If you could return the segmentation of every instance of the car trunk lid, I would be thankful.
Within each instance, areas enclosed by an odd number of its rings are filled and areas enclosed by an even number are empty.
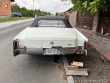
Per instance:
[[[31,48],[39,48],[43,47],[41,48],[46,48],[58,46],[65,47],[76,47],[77,39],[76,40],[76,35],[74,29],[75,28],[59,28],[53,27],[55,28],[51,27],[40,27],[36,28],[38,27],[34,27],[32,28],[28,28],[27,32],[26,33],[26,47]]]

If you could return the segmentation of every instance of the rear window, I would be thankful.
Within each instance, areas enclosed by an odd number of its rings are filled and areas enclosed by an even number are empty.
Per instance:
[[[40,20],[37,25],[37,27],[53,27],[66,28],[66,26],[62,20]]]

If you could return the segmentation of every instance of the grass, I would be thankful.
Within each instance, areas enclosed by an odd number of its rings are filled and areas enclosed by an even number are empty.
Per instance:
[[[10,17],[12,18],[8,18],[0,19],[0,23],[3,22],[15,21],[19,20],[23,20],[33,18],[31,17]]]

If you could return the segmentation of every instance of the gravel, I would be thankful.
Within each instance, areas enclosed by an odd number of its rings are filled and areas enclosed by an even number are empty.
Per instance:
[[[88,70],[89,68],[89,76],[88,77],[80,76],[73,76],[73,77],[75,81],[75,83],[110,83],[110,62],[103,59],[99,53],[91,46],[89,44],[88,49],[88,55],[84,60],[85,66]],[[75,62],[75,60],[78,61],[82,61],[81,56],[80,57],[76,56],[78,57],[74,56],[72,56],[70,57],[72,58],[68,57],[69,64],[70,63],[74,60]]]

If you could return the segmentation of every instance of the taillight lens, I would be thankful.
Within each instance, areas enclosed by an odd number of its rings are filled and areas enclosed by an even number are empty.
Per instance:
[[[18,48],[18,41],[16,40],[14,40],[13,45],[13,50],[19,49]]]
[[[14,56],[16,56],[20,54],[19,49],[19,44],[18,40],[14,40],[13,43],[13,52]]]
[[[84,42],[84,49],[87,50],[87,42]]]

